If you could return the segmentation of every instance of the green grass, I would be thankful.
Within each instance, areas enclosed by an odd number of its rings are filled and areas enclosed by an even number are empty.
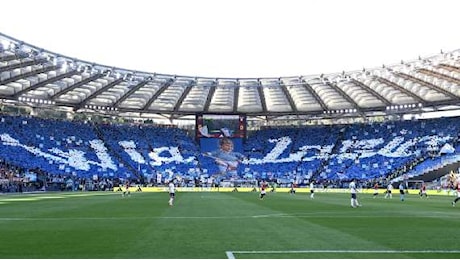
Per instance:
[[[432,196],[428,199],[421,199],[415,195],[411,195],[402,203],[396,193],[392,200],[381,197],[375,199],[369,194],[360,194],[359,199],[363,207],[352,209],[348,193],[317,193],[314,200],[309,199],[309,194],[299,194],[292,196],[286,193],[269,194],[264,201],[258,200],[258,193],[178,193],[175,206],[168,207],[168,193],[134,193],[129,197],[122,198],[120,193],[77,192],[73,193],[54,193],[30,195],[0,195],[0,258],[202,258],[226,258],[231,255],[237,258],[460,258],[458,243],[458,233],[460,229],[460,207],[451,207],[452,196]]]

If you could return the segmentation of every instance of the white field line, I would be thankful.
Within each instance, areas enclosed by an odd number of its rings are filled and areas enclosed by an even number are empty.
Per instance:
[[[152,219],[177,220],[204,219],[226,220],[235,219],[248,219],[271,218],[315,218],[319,217],[324,218],[386,218],[411,218],[415,217],[411,215],[403,216],[391,216],[371,215],[349,216],[341,216],[332,212],[328,212],[328,215],[304,214],[277,214],[255,215],[226,216],[141,216],[121,217],[117,216],[109,217],[58,217],[12,217],[4,216],[0,217],[0,221],[57,221],[80,220],[120,220],[126,220],[133,219],[131,220]],[[441,214],[432,214],[436,212],[431,212],[431,215],[415,216],[419,218],[439,218]],[[442,218],[458,218],[458,214],[442,214]],[[1,199],[0,204],[2,204]]]
[[[361,253],[366,254],[370,253],[389,254],[421,254],[428,253],[428,254],[432,253],[451,254],[460,254],[460,250],[291,250],[277,251],[273,251],[267,250],[269,251],[226,251],[227,259],[236,259],[234,255],[237,254],[288,254],[311,253]]]

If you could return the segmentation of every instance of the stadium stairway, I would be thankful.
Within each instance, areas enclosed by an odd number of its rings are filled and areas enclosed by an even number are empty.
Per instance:
[[[457,172],[460,166],[460,157],[458,156],[454,156],[448,159],[444,159],[440,158],[439,160],[439,164],[438,164],[433,168],[427,168],[426,172],[421,172],[409,179],[412,180],[422,180],[426,182],[430,182],[434,180],[438,179],[452,171]]]
[[[126,162],[118,152],[113,150],[113,149],[110,145],[106,145],[107,149],[110,153],[112,155],[116,157],[119,162],[123,163],[130,172],[139,180],[143,180],[143,177],[130,163]],[[99,128],[97,124],[92,124],[92,126],[97,137],[105,143],[108,143],[104,135],[100,129]]]

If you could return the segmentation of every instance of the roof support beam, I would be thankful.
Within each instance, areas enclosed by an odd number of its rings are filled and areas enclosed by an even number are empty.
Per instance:
[[[206,112],[210,111],[209,110],[210,105],[214,94],[216,90],[216,87],[218,83],[217,80],[211,85],[210,89],[209,93],[208,93],[206,101],[204,107],[203,111]]]
[[[258,85],[257,89],[261,103],[262,108],[262,112],[265,114],[269,113],[268,112],[267,109],[266,100],[264,95],[263,88],[259,80],[259,87]]]
[[[323,102],[323,101],[310,85],[303,79],[301,79],[300,82],[302,86],[306,88],[309,93],[310,91],[310,93],[320,105],[323,111],[327,111],[328,109],[327,105]]]
[[[175,78],[170,78],[165,82],[164,82],[162,86],[160,88],[148,101],[141,110],[145,111],[149,110],[148,109],[157,97],[161,95],[165,90],[175,82]]]
[[[326,82],[325,84],[334,89],[346,100],[350,103],[357,112],[359,114],[363,117],[365,117],[364,113],[363,112],[357,103],[338,86],[329,82]]]
[[[105,91],[122,82],[124,80],[121,78],[110,83],[98,90],[93,93],[77,105],[74,109],[74,111],[77,111],[79,109],[83,108],[89,101]]]
[[[67,93],[92,81],[94,81],[104,76],[102,75],[104,74],[96,74],[92,76],[74,84],[59,92],[50,97],[50,99],[54,101],[60,97],[61,96]]]
[[[447,80],[451,82],[453,82],[458,85],[460,85],[460,80],[443,74],[438,72],[425,69],[419,69],[418,71],[424,74]],[[443,88],[440,87],[428,82],[418,79],[417,78],[417,82],[421,84],[426,84],[430,87],[454,99],[458,99],[459,97]],[[408,74],[403,74],[406,75]]]
[[[238,101],[239,93],[240,85],[241,87],[239,80],[238,82],[237,80],[236,85],[234,89],[233,102],[233,107],[232,112],[236,114],[238,109]]]
[[[179,109],[183,101],[187,96],[191,90],[196,84],[196,81],[192,81],[186,88],[176,103],[173,109],[174,112],[177,112]]]
[[[113,107],[117,107],[123,102],[131,95],[142,87],[146,85],[149,82],[147,81],[142,81],[133,87],[121,97],[113,104]]]
[[[17,75],[13,77],[8,78],[2,81],[0,81],[0,85],[5,85],[12,82],[28,77],[37,75],[41,73],[45,73],[54,70],[58,69],[57,68],[56,66],[50,66],[48,67],[40,68],[36,70],[28,72],[23,74]]]
[[[370,93],[375,97],[381,101],[387,106],[390,106],[391,104],[391,102],[371,88],[363,83],[355,79],[351,79],[351,83],[352,81],[354,84],[359,86],[364,89]]]
[[[292,110],[294,113],[298,113],[298,110],[296,105],[289,91],[283,81],[280,80],[279,82],[281,89],[287,98]]]
[[[14,60],[16,59],[16,55],[12,54],[10,55],[0,57],[0,62],[2,62]]]
[[[3,72],[9,70],[13,70],[19,68],[35,65],[41,64],[45,64],[48,60],[44,58],[40,58],[42,59],[32,60],[30,60],[22,62],[15,64],[8,65],[3,67],[0,67],[0,72]]]
[[[40,82],[27,88],[17,92],[13,95],[13,98],[16,98],[25,93],[36,89],[59,80],[70,77],[78,73],[76,70],[73,70],[66,73],[48,79]]]
[[[358,104],[349,96],[340,88],[335,84],[329,82],[325,82],[325,84],[337,91],[342,97],[346,100],[358,111],[360,111],[360,108]]]
[[[397,84],[387,79],[377,76],[373,76],[373,79],[390,86],[394,88],[399,90],[405,94],[411,97],[419,103],[423,104],[424,106],[426,105],[426,101],[419,96],[412,92],[411,92]]]
[[[438,67],[451,71],[455,71],[460,72],[460,67],[448,64],[447,64],[442,63],[437,66]]]

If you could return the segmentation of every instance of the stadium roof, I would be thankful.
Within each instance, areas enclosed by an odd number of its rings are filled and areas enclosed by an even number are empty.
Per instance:
[[[429,57],[421,57],[412,61],[402,61],[397,64],[356,71],[346,71],[329,74],[307,75],[292,77],[268,78],[221,78],[163,74],[131,70],[92,63],[58,54],[5,35],[0,33],[0,97],[4,103],[21,104],[44,107],[67,107],[76,112],[87,112],[157,114],[173,119],[200,113],[227,114],[246,114],[250,116],[278,117],[295,115],[310,118],[331,118],[351,116],[362,116],[455,109],[460,105],[460,50],[445,52]]]

